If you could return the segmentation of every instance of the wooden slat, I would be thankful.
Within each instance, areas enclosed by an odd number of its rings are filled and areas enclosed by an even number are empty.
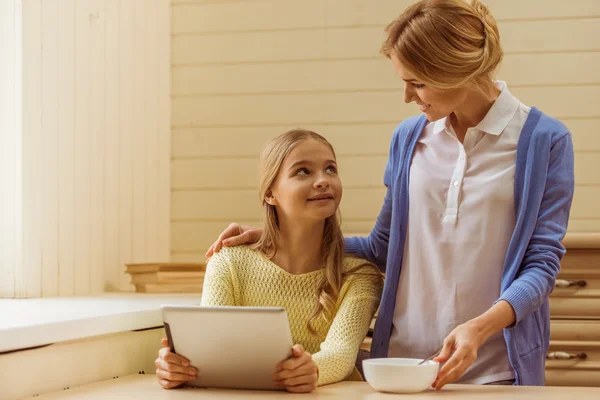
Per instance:
[[[600,152],[588,152],[584,153],[575,153],[575,178],[576,184],[584,185],[596,185],[600,187],[600,177],[598,164],[600,160]]]
[[[58,135],[58,81],[58,27],[59,23],[58,2],[54,0],[44,0],[42,4],[42,59],[41,93],[42,97],[42,172],[43,176],[41,186],[43,203],[41,224],[42,230],[42,296],[46,297],[57,296],[59,292],[58,283],[59,272],[58,261],[58,143],[56,139]]]
[[[75,47],[75,0],[59,0],[58,7],[60,11],[58,26],[58,84],[59,88],[57,100],[58,104],[58,178],[59,182],[58,223],[58,261],[59,265],[58,276],[59,296],[69,296],[75,293],[74,285],[75,275],[75,235],[76,231],[75,210],[75,117],[75,65],[74,61]]]
[[[378,56],[381,44],[384,39],[383,27],[361,27],[357,28],[336,28],[326,29],[318,28],[309,30],[272,32],[223,33],[211,35],[185,35],[173,37],[173,63],[177,65],[184,64],[255,62],[318,59],[361,58]],[[600,26],[597,19],[583,19],[575,22],[570,20],[514,21],[502,22],[498,24],[505,53],[548,52],[599,50],[596,38],[600,35]]]
[[[305,28],[315,26],[323,26],[325,22],[325,13],[326,1],[318,0],[305,0],[301,2],[293,1],[262,1],[238,2],[219,2],[201,5],[196,4],[174,5],[172,11],[173,34],[196,32],[206,32],[226,30],[236,31],[234,30]]]
[[[571,233],[566,236],[563,241],[564,246],[568,249],[596,249],[596,254],[600,254],[600,237],[600,233],[596,232],[597,233]],[[585,255],[589,256],[589,253]]]
[[[90,67],[91,51],[89,46],[90,36],[90,21],[91,5],[89,0],[75,1],[75,119],[75,197],[74,201],[75,209],[75,281],[74,286],[76,294],[89,294],[91,286],[90,264],[92,218],[90,205],[91,187],[91,133],[90,129],[91,119],[90,111],[91,107],[91,92]]]
[[[572,18],[596,16],[600,16],[600,6],[596,0],[572,0],[568,1],[558,0],[529,0],[525,1],[519,0],[485,0],[484,3],[489,6],[492,13],[497,20],[510,19],[534,19],[567,18]]]
[[[145,177],[144,193],[145,209],[144,221],[145,225],[144,232],[145,252],[144,257],[149,260],[157,260],[159,247],[158,238],[158,232],[159,228],[157,219],[158,193],[158,165],[157,161],[158,151],[158,117],[159,113],[158,104],[158,58],[157,44],[155,38],[158,16],[158,1],[144,2],[144,39],[143,43],[144,49],[144,95],[143,99],[144,107],[144,123],[145,128],[143,132],[144,139],[139,143],[144,149],[143,173]]]
[[[258,156],[265,143],[272,138],[289,130],[296,127],[291,125],[267,125],[263,126],[251,126],[212,128],[174,129],[173,134],[173,157],[210,157],[233,156]],[[359,125],[355,124],[324,125],[308,124],[300,127],[312,130],[326,137],[334,147],[338,156],[353,154],[387,154],[393,131],[399,122],[394,121]]]
[[[173,10],[173,34],[197,32],[292,29],[305,28],[327,24],[328,26],[387,25],[415,0],[379,0],[375,2],[368,0],[329,0],[325,2],[321,0],[306,0],[299,2],[292,0],[268,0],[231,2],[213,1],[201,2],[179,1],[175,0]],[[507,19],[539,19],[599,16],[600,8],[595,0],[577,0],[566,2],[562,0],[488,0],[483,3],[489,6],[495,18],[500,21]]]
[[[16,275],[16,297],[36,297],[41,295],[42,241],[41,227],[42,211],[42,162],[43,158],[42,154],[42,56],[41,51],[42,39],[41,20],[41,0],[33,0],[21,3],[22,9],[23,33],[23,58],[22,62],[23,74],[23,108],[24,112],[22,122],[23,131],[22,150],[23,180],[22,184],[23,194],[23,263]]]
[[[106,218],[104,206],[105,198],[104,172],[105,154],[105,97],[106,83],[105,70],[107,64],[105,46],[105,0],[91,0],[91,12],[89,21],[90,31],[90,45],[93,50],[90,56],[90,72],[91,86],[90,103],[91,109],[90,120],[91,146],[90,150],[91,160],[91,174],[90,207],[92,224],[91,228],[90,259],[90,294],[101,293],[104,289],[104,266],[105,254],[104,227]]]
[[[403,83],[394,73],[390,61],[382,56],[371,59],[341,60],[319,60],[299,63],[295,62],[285,62],[258,64],[200,65],[174,67],[173,72],[173,96],[201,94],[226,94],[317,91],[348,90],[402,89]],[[507,54],[498,73],[499,79],[507,81],[510,87],[526,85],[564,85],[600,83],[600,52],[590,52],[549,54]]]
[[[111,60],[119,60],[121,32],[119,24],[120,0],[107,0],[105,4],[105,15],[106,27],[105,31],[106,67],[106,92],[104,109],[105,109],[105,135],[104,190],[105,195],[104,208],[105,219],[104,224],[104,263],[103,267],[104,275],[103,286],[108,291],[114,291],[120,289],[119,262],[120,241],[119,222],[119,168],[120,164],[119,137],[121,133],[119,127],[121,99],[119,96],[120,92],[119,69],[121,64]]]
[[[576,186],[573,203],[571,211],[571,218],[578,219],[591,218],[596,219],[600,219],[600,207],[597,206],[598,199],[600,198],[600,186]]]
[[[133,141],[130,154],[133,160],[133,179],[132,183],[133,197],[133,225],[132,229],[133,257],[134,262],[144,261],[146,250],[146,200],[145,196],[146,178],[145,174],[146,140],[146,132],[148,125],[147,115],[145,115],[145,103],[147,99],[146,93],[147,71],[145,67],[146,63],[146,52],[145,41],[152,38],[146,38],[144,29],[146,8],[143,2],[137,0],[133,5],[133,68],[132,72],[133,82],[133,124],[132,129]]]
[[[229,221],[225,220],[216,222],[173,222],[171,237],[172,245],[171,252],[202,252],[207,250],[209,246],[217,239],[219,235],[233,220]],[[252,226],[263,226],[259,218],[258,220],[244,221],[244,224]]]
[[[21,139],[22,132],[18,129],[17,104],[16,99],[20,97],[20,86],[17,86],[18,79],[16,62],[0,62],[0,180],[3,184],[5,194],[0,197],[0,254],[0,297],[15,297],[15,270],[20,267],[17,256],[20,245],[20,227],[21,221],[20,206],[21,196],[19,188],[20,164],[20,155],[18,143]],[[18,40],[17,25],[21,23],[16,19],[16,1],[10,1],[0,2],[0,57],[9,60],[16,60],[20,55],[21,49],[17,46]]]
[[[584,219],[570,218],[568,229],[568,232],[588,232],[593,233],[600,232],[600,218],[595,219],[585,218]]]
[[[401,91],[378,91],[372,92],[299,94],[230,96],[219,96],[188,98],[178,98],[173,100],[173,115],[172,122],[175,127],[186,127],[203,125],[260,124],[300,124],[304,121],[316,123],[321,122],[362,122],[398,120],[418,113],[415,104],[404,104]],[[558,88],[546,87],[516,88],[511,92],[527,105],[535,105],[548,114],[558,118],[600,117],[600,97],[598,91],[599,86],[570,86]]]
[[[566,85],[600,83],[600,69],[596,67],[600,64],[600,51],[594,52],[574,52],[546,54],[542,53],[530,54],[506,54],[498,73],[498,79],[508,81],[509,88],[520,85]]]
[[[133,241],[132,237],[133,205],[133,195],[132,191],[133,181],[133,166],[134,160],[133,143],[134,109],[133,84],[134,74],[133,65],[134,55],[133,28],[132,22],[134,10],[132,2],[121,2],[119,10],[119,30],[120,34],[119,61],[119,97],[120,101],[119,112],[119,222],[119,289],[124,290],[132,290],[127,277],[123,272],[125,264],[133,262]]]
[[[170,16],[170,0],[160,0],[159,5],[156,32],[156,41],[158,48],[158,94],[159,104],[157,127],[158,133],[158,146],[159,152],[157,161],[158,171],[158,206],[156,212],[158,230],[157,235],[159,246],[158,260],[168,260],[170,256],[170,239],[171,187],[170,174],[171,146],[172,136],[170,127],[171,109],[171,59],[170,36],[171,29]]]
[[[572,134],[574,147],[576,151],[600,151],[600,135],[597,134],[597,127],[600,123],[600,119],[565,119],[563,121]]]

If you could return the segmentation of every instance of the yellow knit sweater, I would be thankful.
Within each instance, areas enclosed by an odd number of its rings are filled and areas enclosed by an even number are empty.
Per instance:
[[[291,274],[278,266],[260,252],[245,246],[224,247],[210,259],[205,274],[201,305],[206,306],[268,306],[285,308],[288,315],[293,341],[303,345],[306,350],[312,354],[319,371],[318,385],[322,385],[340,381],[352,374],[359,347],[365,337],[374,314],[379,304],[382,288],[382,280],[364,275],[351,275],[344,283],[340,292],[336,313],[329,325],[321,317],[312,324],[319,336],[312,335],[307,327],[307,322],[314,309],[316,288],[324,270],[319,270],[299,275]],[[346,270],[365,262],[357,259],[346,258],[343,266]]]

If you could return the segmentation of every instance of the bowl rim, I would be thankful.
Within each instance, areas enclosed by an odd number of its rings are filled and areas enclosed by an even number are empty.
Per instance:
[[[429,360],[422,364],[394,364],[391,360],[405,360],[416,361],[420,362],[424,359],[412,358],[408,358],[386,357],[381,357],[379,358],[372,358],[362,360],[363,364],[386,366],[399,367],[428,367],[434,365],[440,366],[438,361]],[[385,360],[390,362],[381,362]]]

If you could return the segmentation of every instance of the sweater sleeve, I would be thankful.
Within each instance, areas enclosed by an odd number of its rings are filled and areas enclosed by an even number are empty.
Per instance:
[[[340,305],[325,339],[321,344],[319,351],[312,356],[319,369],[318,386],[337,382],[343,380],[352,373],[360,346],[367,334],[370,324],[379,304],[382,288],[382,280],[371,276],[355,275]]]
[[[201,306],[235,306],[233,278],[231,270],[231,262],[226,251],[220,251],[211,257],[207,265],[204,281],[201,302]]]
[[[395,158],[399,131],[400,127],[398,127],[395,132],[391,142],[388,159],[384,174],[384,184],[387,188],[382,207],[376,221],[375,225],[370,233],[367,237],[355,237],[345,238],[345,246],[347,254],[351,254],[374,263],[381,271],[385,272],[387,259],[392,217],[392,204],[394,193],[393,176],[396,169]]]
[[[522,264],[522,268],[517,277],[502,295],[499,300],[505,300],[511,305],[515,312],[517,324],[535,310],[540,307],[555,287],[555,280],[560,268],[560,261],[566,250],[561,242],[566,233],[569,216],[574,190],[574,158],[571,134],[565,134],[551,148],[546,182],[543,196],[534,232],[526,250]]]

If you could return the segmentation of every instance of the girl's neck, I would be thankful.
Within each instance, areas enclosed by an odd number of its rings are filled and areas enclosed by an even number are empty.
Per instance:
[[[277,251],[272,261],[289,273],[297,275],[308,273],[322,268],[322,248],[323,234],[325,221],[304,224],[300,223],[290,223],[280,220],[280,229],[278,239],[278,246]]]

